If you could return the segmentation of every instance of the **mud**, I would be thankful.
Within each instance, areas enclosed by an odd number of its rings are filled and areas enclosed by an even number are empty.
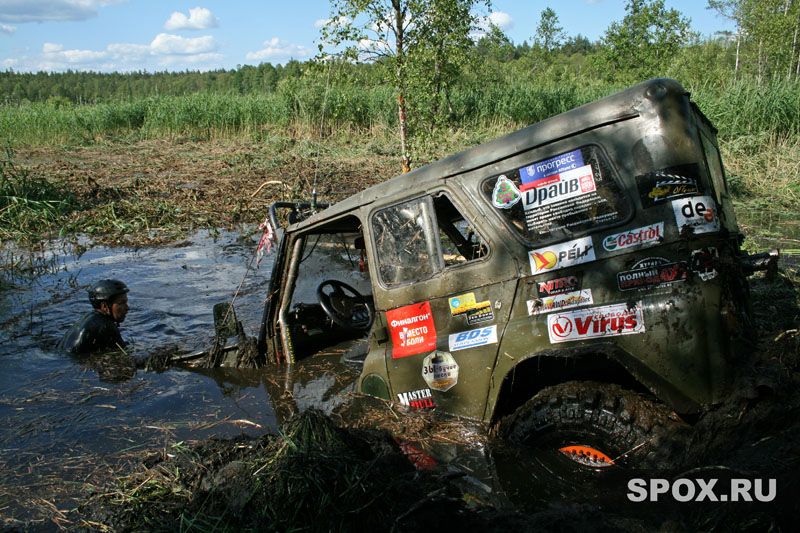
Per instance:
[[[289,373],[285,368],[188,370],[163,364],[176,352],[209,347],[212,304],[230,297],[227,292],[247,271],[254,240],[225,234],[216,240],[197,235],[179,248],[133,250],[91,249],[79,257],[63,259],[52,271],[36,274],[28,287],[20,279],[0,297],[3,314],[0,349],[0,527],[23,530],[170,530],[193,529],[421,530],[431,528],[500,531],[566,530],[595,531],[793,530],[799,465],[800,356],[798,267],[785,263],[777,279],[752,278],[754,317],[760,340],[735,397],[697,417],[683,454],[671,469],[657,471],[583,469],[556,454],[519,447],[491,438],[487,427],[431,412],[417,412],[351,392],[357,368],[341,364],[341,354],[301,362]],[[139,338],[130,358],[73,360],[47,352],[85,295],[87,281],[108,270],[132,282],[134,307],[125,326]],[[733,478],[776,480],[777,496],[775,502],[630,502],[627,497],[630,478],[718,479],[721,486]],[[268,266],[244,286],[237,309],[248,331],[255,331]],[[142,355],[154,365],[142,369]]]
[[[686,439],[684,449],[669,469],[643,471],[619,468],[603,471],[583,468],[552,454],[541,454],[492,438],[486,428],[428,412],[412,412],[385,402],[356,395],[326,416],[312,409],[294,416],[283,427],[279,436],[204,442],[175,457],[144,457],[138,471],[120,481],[114,494],[95,497],[80,509],[85,524],[104,524],[114,530],[172,530],[189,523],[231,531],[243,529],[282,530],[414,531],[434,528],[491,531],[600,531],[791,530],[800,506],[795,496],[800,490],[800,335],[795,327],[799,316],[796,270],[793,266],[774,281],[755,279],[752,285],[760,340],[750,368],[741,378],[736,393],[729,401],[699,415]],[[681,502],[668,495],[655,502],[633,503],[627,499],[629,479],[714,480],[724,493],[732,479],[775,480],[777,494],[773,502]],[[157,479],[162,489],[142,495],[129,492]],[[772,305],[782,310],[778,318],[771,311]]]

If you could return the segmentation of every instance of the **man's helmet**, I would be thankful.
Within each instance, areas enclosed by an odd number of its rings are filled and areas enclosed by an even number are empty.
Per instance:
[[[125,283],[119,280],[113,279],[104,279],[96,283],[88,292],[89,300],[94,308],[98,308],[103,301],[108,301],[117,296],[128,293],[129,290]]]

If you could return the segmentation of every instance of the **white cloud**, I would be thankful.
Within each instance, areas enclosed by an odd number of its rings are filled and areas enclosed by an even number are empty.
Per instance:
[[[350,18],[343,16],[332,19],[319,19],[314,22],[314,28],[320,29],[333,23],[337,25],[344,25],[350,22],[351,20]]]
[[[489,13],[488,17],[488,21],[502,30],[507,30],[513,28],[514,24],[513,19],[510,14],[500,11]]]
[[[249,60],[268,60],[298,58],[306,57],[310,55],[309,49],[305,46],[282,42],[278,37],[274,37],[263,43],[263,48],[254,52],[248,52],[245,57]]]
[[[217,44],[212,37],[208,36],[190,39],[163,33],[155,37],[150,44],[124,43],[111,43],[101,50],[66,49],[62,44],[49,42],[43,44],[40,54],[3,60],[2,65],[6,68],[13,68],[23,71],[57,71],[76,68],[89,70],[108,71],[124,69],[136,69],[209,66],[216,69],[225,57],[217,51]]]
[[[14,26],[6,24],[0,24],[0,33],[8,34],[9,35],[13,34],[16,30],[17,28]]]
[[[216,51],[218,46],[213,37],[207,36],[192,38],[186,38],[172,34],[160,33],[153,40],[150,44],[151,51],[156,54],[169,55],[189,55],[205,53]]]
[[[104,6],[121,2],[126,0],[0,0],[0,21],[17,23],[53,21],[74,21],[85,20],[97,16],[97,8]]]
[[[169,19],[164,23],[164,28],[168,30],[199,30],[212,28],[218,26],[218,20],[209,9],[200,7],[189,8],[189,16],[179,12],[173,12]]]
[[[172,66],[191,65],[195,66],[199,64],[205,64],[210,65],[222,61],[224,58],[223,54],[217,53],[205,53],[201,54],[198,54],[186,56],[177,56],[173,55],[160,57],[158,63],[163,66]]]
[[[44,43],[42,50],[42,54],[46,63],[51,64],[69,64],[67,65],[93,63],[98,61],[107,57],[107,52],[103,51],[81,50],[76,49],[70,50],[64,50],[63,45],[52,43]]]

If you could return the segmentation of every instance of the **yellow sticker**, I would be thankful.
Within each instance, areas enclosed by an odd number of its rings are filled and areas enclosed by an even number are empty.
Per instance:
[[[472,292],[449,298],[449,304],[451,315],[455,316],[463,314],[473,309],[476,305],[476,299],[474,293]]]

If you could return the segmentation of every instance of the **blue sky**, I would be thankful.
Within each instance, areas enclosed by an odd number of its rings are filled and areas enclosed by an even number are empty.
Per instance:
[[[267,62],[282,64],[292,58],[303,61],[316,53],[320,24],[331,15],[328,0],[260,1],[236,0],[221,1],[121,0],[0,0],[0,70],[35,71],[92,70],[96,71],[167,70],[206,70]],[[581,34],[593,40],[601,36],[612,21],[621,20],[624,15],[625,0],[493,0],[491,18],[516,43],[531,39],[542,9],[553,8],[568,35]],[[666,0],[667,6],[678,10],[691,19],[693,29],[706,36],[720,30],[733,30],[733,24],[705,8],[704,0]]]

